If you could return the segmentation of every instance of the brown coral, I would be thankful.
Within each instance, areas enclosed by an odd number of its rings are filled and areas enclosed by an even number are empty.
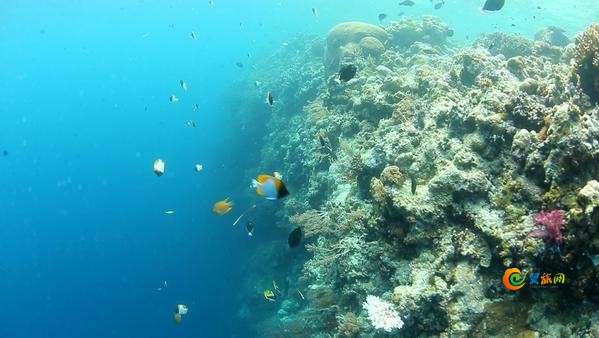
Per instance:
[[[575,62],[575,75],[578,79],[578,85],[590,98],[593,103],[599,103],[599,24],[592,24],[576,39]]]
[[[351,312],[346,313],[337,315],[337,320],[338,324],[337,328],[338,332],[341,337],[355,337],[359,330],[359,325],[357,316]]]
[[[406,180],[406,175],[402,173],[399,167],[394,165],[392,165],[384,168],[380,176],[380,180],[385,184],[393,184],[397,186],[397,187],[401,187]]]
[[[344,22],[333,27],[329,32],[327,38],[327,44],[324,61],[325,67],[329,74],[335,72],[339,65],[340,60],[344,57],[344,47],[348,45],[356,45],[365,37],[375,37],[379,42],[383,42],[387,40],[387,34],[385,30],[375,25],[361,22]]]
[[[381,181],[375,177],[371,179],[370,187],[370,191],[373,198],[373,199],[381,205],[386,205],[387,199],[389,196],[388,192]]]

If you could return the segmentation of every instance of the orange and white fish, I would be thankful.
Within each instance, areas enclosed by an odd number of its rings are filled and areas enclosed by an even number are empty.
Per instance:
[[[289,193],[282,180],[276,177],[266,174],[261,174],[256,177],[252,182],[252,186],[255,190],[257,194],[269,200],[274,200],[282,198],[290,194]]]
[[[228,199],[230,198],[226,198],[226,199],[218,201],[213,205],[213,207],[212,211],[217,214],[222,216],[230,212],[231,211],[233,206],[233,202]]]

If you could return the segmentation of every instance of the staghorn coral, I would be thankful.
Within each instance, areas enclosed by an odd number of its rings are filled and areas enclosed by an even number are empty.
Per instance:
[[[576,47],[574,59],[575,65],[574,72],[578,79],[578,85],[590,98],[593,103],[599,103],[599,24],[592,24],[579,36],[576,39]]]

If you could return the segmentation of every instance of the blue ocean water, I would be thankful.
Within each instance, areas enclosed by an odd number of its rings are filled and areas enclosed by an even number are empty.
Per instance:
[[[407,15],[435,14],[454,27],[456,40],[473,40],[479,33],[495,31],[518,32],[530,38],[541,26],[560,25],[570,37],[599,16],[595,1],[558,2],[510,0],[502,12],[482,14],[477,11],[480,1],[448,0],[439,11],[430,6],[400,7],[396,1],[266,1],[214,0],[212,5],[205,1],[6,1],[0,2],[0,151],[7,151],[0,159],[0,337],[251,337],[235,320],[242,300],[251,291],[242,287],[248,260],[252,258],[261,242],[281,235],[264,212],[257,221],[262,227],[250,241],[243,229],[230,226],[238,211],[257,200],[250,192],[246,168],[257,165],[260,143],[269,141],[258,128],[251,142],[237,138],[234,110],[243,102],[234,101],[236,82],[251,77],[252,64],[276,51],[298,34],[315,34],[323,37],[338,22],[356,20],[377,23],[377,14],[386,13],[394,20],[400,11]],[[230,196],[236,202],[236,214],[219,217],[211,212],[213,202]],[[190,312],[178,326],[171,318],[176,303],[187,303]],[[151,170],[155,158],[166,160],[166,175],[157,178]],[[192,170],[195,163],[204,164],[201,173]],[[178,81],[185,80],[189,89],[184,93]],[[256,126],[268,117],[256,115]],[[196,129],[185,125],[190,119],[196,123]],[[267,211],[276,212],[277,204],[270,204]],[[177,95],[179,102],[169,102],[170,95]],[[319,16],[311,14],[312,7],[318,8]]]

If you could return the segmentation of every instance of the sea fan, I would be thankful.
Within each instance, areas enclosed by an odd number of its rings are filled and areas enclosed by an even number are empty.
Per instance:
[[[562,212],[558,210],[553,210],[548,212],[541,210],[538,214],[534,216],[533,220],[537,227],[530,232],[528,236],[542,238],[547,241],[552,241],[558,244],[562,243],[564,238],[563,237],[562,230],[564,223],[564,218]]]

